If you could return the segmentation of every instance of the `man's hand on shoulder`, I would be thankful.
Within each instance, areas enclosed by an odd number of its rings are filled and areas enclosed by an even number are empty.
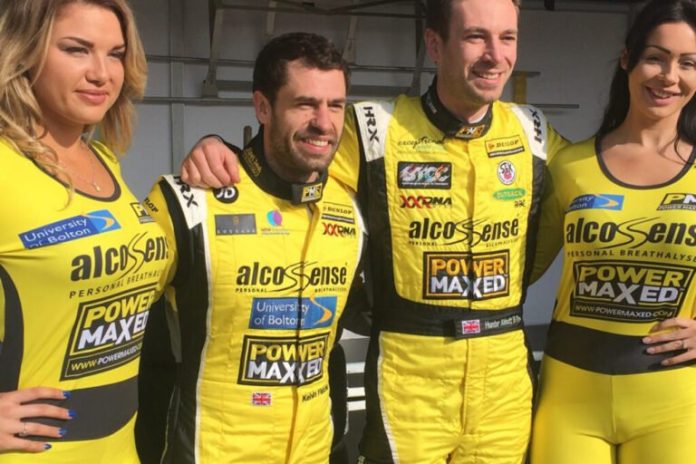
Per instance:
[[[219,188],[240,182],[238,157],[230,148],[225,145],[220,137],[212,135],[203,138],[197,142],[182,163],[181,170],[181,179],[188,184],[195,187],[210,188]]]

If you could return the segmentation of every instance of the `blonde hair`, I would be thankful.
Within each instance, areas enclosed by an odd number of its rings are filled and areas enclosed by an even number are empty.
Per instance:
[[[52,29],[56,19],[67,5],[77,3],[99,6],[113,11],[120,23],[126,44],[124,63],[124,82],[120,94],[101,122],[95,126],[85,128],[89,135],[97,129],[104,144],[118,154],[124,154],[131,143],[135,121],[135,102],[143,97],[146,83],[147,67],[143,46],[136,28],[134,16],[126,0],[3,0],[0,15],[0,137],[4,138],[19,151],[43,167],[55,170],[57,166],[57,159],[54,151],[39,140],[40,134],[35,133],[37,126],[42,127],[43,117],[41,108],[33,94],[31,73],[38,76],[45,61]]]

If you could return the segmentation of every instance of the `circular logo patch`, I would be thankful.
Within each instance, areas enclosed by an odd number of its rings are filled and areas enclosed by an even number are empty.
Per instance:
[[[511,185],[515,180],[516,174],[516,170],[514,166],[511,162],[507,161],[503,161],[498,164],[497,171],[497,175],[500,182],[505,185]]]
[[[228,204],[234,203],[238,198],[238,190],[234,187],[225,187],[213,190],[214,195],[217,200],[223,203]]]

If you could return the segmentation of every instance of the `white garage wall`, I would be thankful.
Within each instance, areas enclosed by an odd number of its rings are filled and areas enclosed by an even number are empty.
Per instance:
[[[626,29],[627,15],[618,7],[615,13],[596,13],[558,11],[552,12],[527,8],[521,12],[518,69],[541,72],[540,76],[528,79],[528,102],[533,103],[572,103],[580,105],[580,109],[545,111],[558,130],[573,141],[590,136],[599,124],[611,77]],[[143,198],[158,175],[173,171],[172,160],[180,158],[184,153],[172,153],[172,138],[183,137],[183,147],[190,147],[202,134],[219,133],[235,144],[242,145],[242,126],[257,125],[251,107],[185,106],[183,110],[183,134],[172,134],[170,107],[165,104],[140,104],[138,131],[133,145],[123,163],[124,175],[137,195]],[[208,0],[132,0],[147,54],[204,57],[209,55]],[[367,65],[412,66],[415,62],[413,20],[386,18],[361,18],[358,26],[356,63]],[[227,10],[221,58],[252,60],[264,42],[265,13]],[[277,14],[275,34],[297,30],[311,31],[329,36],[342,48],[345,41],[349,21],[348,17],[328,17],[312,15]],[[557,262],[555,269],[530,290],[526,319],[529,324],[548,321],[557,278],[560,273]],[[147,96],[169,96],[172,72],[168,63],[151,63]],[[182,83],[184,97],[199,97],[208,66],[183,64]],[[352,80],[354,84],[370,84],[408,86],[412,77],[408,74],[355,72]],[[251,79],[251,68],[219,67],[219,79]],[[390,11],[412,13],[412,6],[406,5],[389,6]],[[323,0],[320,4],[347,4],[349,0]],[[423,88],[429,84],[432,74],[423,74]],[[243,94],[227,94],[236,97],[249,97]],[[183,18],[177,26],[176,16]],[[509,88],[505,97],[510,98]]]

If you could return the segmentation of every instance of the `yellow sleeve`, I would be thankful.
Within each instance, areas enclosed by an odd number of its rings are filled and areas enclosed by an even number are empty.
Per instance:
[[[356,121],[353,107],[351,105],[346,111],[342,137],[337,151],[333,161],[329,168],[329,172],[330,176],[357,192],[360,167],[360,149],[356,125]]]
[[[570,142],[557,132],[550,123],[547,126],[547,135],[548,133],[547,145],[548,149],[547,154],[547,163],[551,161],[555,156],[559,152],[564,148],[570,145]]]
[[[162,177],[153,186],[150,192],[141,203],[148,213],[158,224],[164,231],[169,249],[171,253],[169,269],[167,273],[163,273],[163,280],[160,282],[163,288],[171,282],[176,274],[179,258],[175,231],[170,208],[177,208],[179,205],[168,203],[162,189],[169,187]]]

